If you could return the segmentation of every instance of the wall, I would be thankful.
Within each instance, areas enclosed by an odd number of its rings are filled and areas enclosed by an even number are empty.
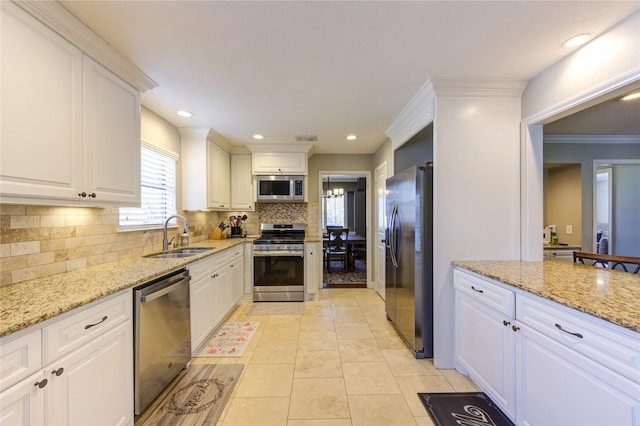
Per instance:
[[[522,147],[521,152],[522,170],[521,174],[522,190],[522,229],[523,241],[521,250],[523,260],[538,260],[543,257],[540,248],[543,202],[542,175],[543,161],[542,148],[543,142],[542,125],[592,105],[602,99],[607,99],[621,93],[632,85],[636,85],[640,80],[640,10],[625,19],[604,34],[540,73],[530,80],[522,96]],[[583,175],[590,175],[593,170],[586,170],[583,164]],[[588,226],[583,214],[583,230]],[[588,194],[583,190],[583,204]],[[583,233],[583,245],[585,241]]]
[[[640,160],[640,143],[606,143],[607,136],[602,136],[603,143],[544,143],[543,152],[543,163],[579,163],[582,171],[582,184],[581,188],[582,198],[581,208],[582,218],[581,246],[584,251],[593,251],[594,238],[593,231],[594,227],[593,204],[594,160],[628,160],[635,159]]]
[[[547,209],[545,226],[552,224],[557,225],[557,235],[560,243],[580,246],[582,243],[582,181],[581,168],[579,164],[550,168],[548,173]],[[572,225],[574,231],[570,235],[566,233],[566,225]]]
[[[517,95],[473,96],[473,89],[466,97],[462,92],[457,96],[439,96],[436,89],[436,120],[434,126],[434,239],[434,361],[437,368],[454,368],[454,319],[453,260],[508,260],[519,259],[520,220],[519,139],[520,100]]]
[[[612,245],[612,253],[618,255],[640,257],[640,222],[638,218],[640,215],[640,165],[615,165],[613,168],[613,206],[612,210],[613,214]]]
[[[372,171],[372,155],[358,154],[342,154],[338,155],[332,154],[315,154],[309,158],[308,165],[308,173],[307,177],[308,185],[308,201],[311,203],[318,203],[320,199],[319,188],[319,170],[334,171]]]
[[[394,170],[398,172],[402,171],[412,166],[422,166],[429,161],[433,161],[433,123],[431,123],[415,135],[399,148],[395,150],[393,159],[394,165]]]
[[[118,226],[119,212],[118,208],[85,208],[2,204],[0,211],[0,285],[6,285],[85,267],[161,251],[163,234],[161,230],[154,230],[119,232]],[[180,153],[180,139],[176,128],[143,107],[142,112],[142,138],[175,152]],[[219,214],[215,212],[182,212],[188,219],[191,229],[190,236],[193,243],[207,238],[219,222]],[[169,235],[178,235],[180,228],[172,228]]]

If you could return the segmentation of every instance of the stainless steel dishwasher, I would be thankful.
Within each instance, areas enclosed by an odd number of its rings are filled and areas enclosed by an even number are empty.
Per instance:
[[[180,269],[134,288],[134,399],[134,410],[136,415],[141,414],[177,375],[188,365],[191,358],[190,329],[189,272],[185,269]]]

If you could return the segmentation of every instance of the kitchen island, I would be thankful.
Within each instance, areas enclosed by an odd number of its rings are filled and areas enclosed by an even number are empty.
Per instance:
[[[640,307],[637,301],[640,294],[640,275],[559,261],[530,262],[512,261],[454,261],[455,310],[455,362],[457,371],[469,376],[516,424],[609,425],[640,425]]]

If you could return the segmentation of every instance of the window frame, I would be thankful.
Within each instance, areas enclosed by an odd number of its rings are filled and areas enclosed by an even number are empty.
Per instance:
[[[167,212],[164,219],[160,222],[146,225],[137,224],[127,225],[123,225],[121,217],[121,213],[123,209],[139,209],[143,207],[127,207],[119,208],[118,219],[119,232],[124,232],[155,229],[163,229],[165,218],[177,213],[178,185],[178,164],[180,159],[180,155],[170,150],[157,145],[144,139],[141,139],[140,149],[141,151],[141,159],[140,166],[142,175],[142,155],[143,148],[153,151],[170,159],[174,160],[174,206],[172,212]],[[141,195],[141,206],[143,202],[142,198],[143,194],[141,180],[140,185]],[[178,225],[169,225],[173,227]]]

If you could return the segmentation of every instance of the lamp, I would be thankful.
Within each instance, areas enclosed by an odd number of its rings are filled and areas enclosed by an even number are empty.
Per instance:
[[[325,198],[339,197],[343,196],[344,192],[343,188],[335,188],[332,190],[330,186],[330,176],[328,176],[327,179],[327,189],[322,197]]]

